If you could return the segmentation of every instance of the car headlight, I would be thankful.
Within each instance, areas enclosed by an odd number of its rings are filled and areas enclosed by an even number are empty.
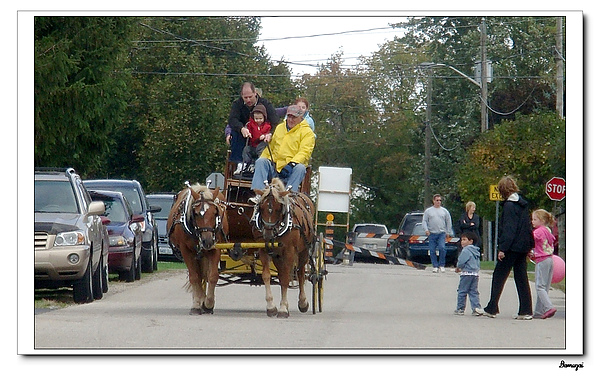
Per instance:
[[[127,244],[126,239],[122,236],[110,236],[109,239],[109,245],[112,246],[123,246]]]
[[[64,246],[77,245],[81,245],[86,243],[86,239],[84,233],[80,231],[72,231],[68,232],[57,233],[54,243],[54,246]]]

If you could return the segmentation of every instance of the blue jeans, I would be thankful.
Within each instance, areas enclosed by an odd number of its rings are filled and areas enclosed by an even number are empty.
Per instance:
[[[446,252],[445,245],[446,233],[430,233],[429,238],[429,247],[431,263],[433,268],[441,267],[445,267]],[[439,259],[435,252],[437,247],[439,251]]]
[[[243,161],[242,154],[244,148],[246,144],[246,138],[243,137],[240,132],[234,131],[232,128],[231,135],[232,137],[230,142],[231,148],[231,152],[229,160],[233,162],[238,163]]]
[[[468,294],[471,306],[471,310],[475,310],[477,308],[481,308],[478,289],[478,285],[479,277],[475,275],[461,275],[460,278],[459,285],[457,290],[458,294],[457,299],[457,310],[465,310],[466,304],[466,300]]]
[[[270,160],[266,158],[259,158],[255,163],[255,170],[251,186],[252,189],[265,189],[265,181],[269,182],[274,177],[278,177],[278,174]],[[293,169],[291,175],[286,179],[282,179],[286,187],[291,185],[291,190],[297,192],[298,192],[299,186],[303,180],[306,173],[306,167],[302,164],[298,163]]]

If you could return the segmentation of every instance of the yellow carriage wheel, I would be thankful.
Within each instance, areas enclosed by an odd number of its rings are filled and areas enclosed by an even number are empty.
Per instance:
[[[315,245],[314,260],[314,269],[316,269],[312,271],[312,308],[313,314],[316,314],[318,307],[318,311],[322,313],[323,299],[323,290],[324,268],[324,251],[323,234],[321,233]]]

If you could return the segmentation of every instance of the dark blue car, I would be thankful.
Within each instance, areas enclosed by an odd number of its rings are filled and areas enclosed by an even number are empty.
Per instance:
[[[406,235],[398,238],[397,247],[398,256],[404,259],[424,263],[430,263],[429,245],[429,241],[421,222],[415,224],[410,235]],[[452,265],[456,265],[456,264],[460,242],[460,238],[454,236],[454,232],[446,236],[446,266]]]

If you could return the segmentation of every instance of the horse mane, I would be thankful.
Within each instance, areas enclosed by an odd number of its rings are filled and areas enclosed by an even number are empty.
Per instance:
[[[197,193],[201,195],[206,200],[213,200],[213,194],[212,192],[207,186],[203,185],[195,185],[191,188]]]
[[[271,192],[278,202],[288,205],[289,201],[288,192],[285,187],[283,181],[278,178],[273,178],[271,182],[265,190],[262,196],[263,200]]]

